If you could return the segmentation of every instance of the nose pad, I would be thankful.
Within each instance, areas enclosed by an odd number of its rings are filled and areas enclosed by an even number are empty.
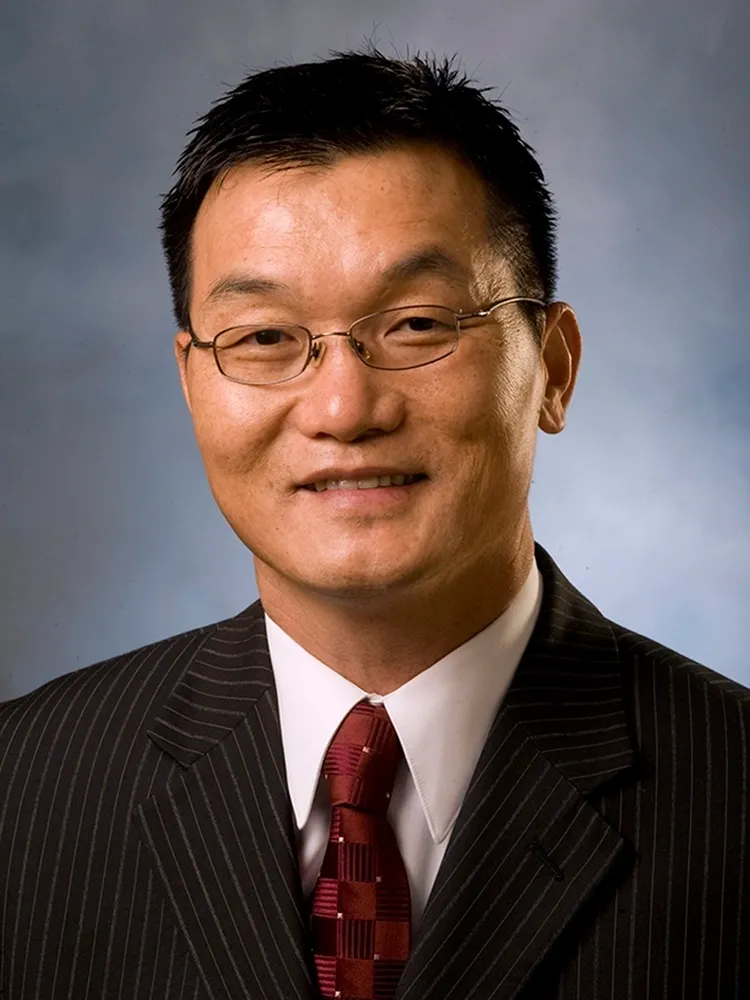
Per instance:
[[[353,337],[350,337],[350,344],[357,355],[366,362],[370,360],[371,356],[365,345],[360,341]]]
[[[320,339],[313,342],[311,350],[311,364],[315,366],[321,362],[325,353],[326,344],[324,340]],[[349,343],[356,355],[366,362],[370,360],[371,356],[365,344],[350,336]]]

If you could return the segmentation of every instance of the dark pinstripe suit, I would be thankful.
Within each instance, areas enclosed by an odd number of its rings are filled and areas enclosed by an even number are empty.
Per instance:
[[[545,583],[540,617],[509,693],[488,737],[432,892],[399,991],[400,1000],[495,1000],[502,998],[712,998],[750,998],[750,838],[748,828],[750,691],[606,619],[566,579],[540,546],[536,555]],[[52,681],[37,691],[0,707],[0,980],[3,1000],[109,1000],[137,998],[309,1000],[314,995],[273,681],[260,604],[234,618],[163,641]]]

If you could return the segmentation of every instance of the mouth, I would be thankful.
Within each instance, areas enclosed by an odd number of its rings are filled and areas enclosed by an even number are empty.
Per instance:
[[[408,487],[427,478],[426,474],[419,473],[415,474],[402,474],[374,476],[358,479],[320,480],[312,483],[304,484],[297,488],[319,493],[338,490],[351,491],[375,490],[392,487]]]

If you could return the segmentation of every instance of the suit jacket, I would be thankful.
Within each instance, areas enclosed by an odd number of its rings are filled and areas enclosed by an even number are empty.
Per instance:
[[[750,999],[749,690],[607,619],[567,581],[548,554],[536,545],[545,592],[538,622],[476,767],[399,987],[398,1000],[603,1000]],[[176,636],[61,677],[0,708],[0,997],[11,1000],[313,1000],[315,988],[295,846],[295,829],[286,784],[276,697],[261,604],[257,602],[234,618]]]

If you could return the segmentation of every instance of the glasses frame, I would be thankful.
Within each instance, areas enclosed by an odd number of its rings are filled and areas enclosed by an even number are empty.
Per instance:
[[[192,340],[188,346],[200,349],[211,349],[219,373],[225,378],[238,384],[256,386],[279,385],[299,377],[307,368],[312,360],[316,360],[320,355],[320,348],[317,342],[327,337],[342,336],[347,338],[356,357],[368,367],[379,370],[390,371],[411,370],[433,364],[455,353],[462,330],[461,323],[473,319],[485,318],[501,306],[517,303],[525,303],[547,309],[547,303],[540,299],[524,296],[513,296],[500,299],[481,309],[471,312],[457,312],[446,307],[434,304],[415,304],[384,310],[379,310],[362,317],[352,323],[347,330],[316,334],[300,324],[277,324],[281,326],[293,326],[306,332],[308,336],[308,353],[301,370],[294,375],[278,381],[257,383],[245,381],[226,374],[221,368],[216,347],[216,340],[228,331],[257,324],[239,324],[219,331],[212,340],[205,341],[198,339],[191,325],[187,328]],[[412,309],[439,308],[452,313],[455,318],[456,338],[451,350],[437,358],[415,365],[411,365],[400,368],[386,368],[368,363],[356,347],[356,340],[352,335],[352,329],[360,323],[383,313]]]

